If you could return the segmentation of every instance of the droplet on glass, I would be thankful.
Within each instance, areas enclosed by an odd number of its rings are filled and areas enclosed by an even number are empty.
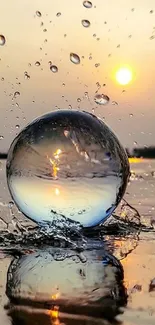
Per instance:
[[[11,200],[8,204],[8,206],[10,209],[14,206],[14,202],[12,201]]]
[[[79,98],[77,98],[77,102],[81,102],[81,99]]]
[[[155,11],[152,10],[150,10],[150,14],[151,14]]]
[[[126,153],[115,135],[104,122],[93,115],[85,112],[66,110],[58,110],[38,118],[21,131],[12,143],[8,153],[7,164],[7,178],[9,189],[13,199],[20,210],[29,218],[39,223],[49,223],[55,221],[69,220],[73,222],[78,222],[85,227],[89,227],[97,225],[106,220],[112,213],[120,201],[125,191],[129,175],[129,165]],[[110,153],[110,160],[107,156],[107,152]],[[79,211],[85,212],[79,215]]]
[[[4,138],[4,136],[2,135],[0,135],[0,140],[3,140]]]
[[[132,119],[133,115],[131,112],[129,115]]]
[[[58,17],[62,16],[61,15],[61,12],[59,12],[55,15]]]
[[[88,28],[90,25],[90,21],[85,19],[81,21],[81,22],[83,26],[84,27]]]
[[[155,35],[153,35],[150,37],[150,41],[151,40],[155,39]]]
[[[19,91],[15,91],[17,92],[14,92],[14,98],[15,98],[19,96],[20,96],[20,92]]]
[[[100,66],[100,63],[96,63],[95,66],[96,68]]]
[[[70,53],[70,61],[75,64],[80,64],[80,57],[75,53]]]
[[[92,2],[90,1],[83,1],[83,6],[86,8],[92,8]]]
[[[114,101],[112,101],[112,105],[118,105],[118,102]]]
[[[35,64],[35,66],[38,66],[36,67],[40,66],[40,62],[38,61],[36,61]]]
[[[42,15],[40,11],[36,11],[36,16],[41,17]]]
[[[21,126],[17,124],[15,127],[17,129],[21,128],[19,127]]]
[[[29,80],[30,78],[30,76],[25,70],[24,75],[25,79]]]
[[[55,65],[51,65],[50,68],[50,70],[54,73],[58,72],[58,67]]]
[[[96,94],[94,98],[94,100],[97,104],[101,105],[105,105],[108,104],[108,103],[110,99],[107,95],[103,94]]]
[[[4,81],[5,80],[3,76],[1,79],[1,81]]]
[[[5,44],[6,40],[4,36],[2,35],[0,35],[0,46],[3,46]]]

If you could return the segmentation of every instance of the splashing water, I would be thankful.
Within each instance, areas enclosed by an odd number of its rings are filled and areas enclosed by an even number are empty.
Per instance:
[[[107,95],[101,94],[97,94],[94,96],[94,100],[97,104],[101,105],[105,105],[108,104],[108,103],[110,99]]]
[[[10,192],[15,202],[21,211],[29,218],[41,224],[60,223],[69,220],[74,223],[79,223],[85,227],[90,227],[95,226],[104,221],[110,216],[120,201],[125,191],[129,175],[129,165],[127,156],[123,148],[116,137],[106,124],[93,115],[84,112],[60,110],[40,117],[27,126],[17,137],[13,142],[9,151],[7,163],[7,179]]]

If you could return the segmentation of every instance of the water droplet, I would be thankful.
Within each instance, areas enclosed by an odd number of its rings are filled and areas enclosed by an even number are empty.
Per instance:
[[[36,11],[36,16],[41,17],[42,15],[40,11]]]
[[[96,63],[95,66],[96,68],[100,66],[100,63]]]
[[[86,227],[94,226],[107,219],[112,213],[120,201],[124,193],[127,184],[129,173],[129,165],[127,156],[123,148],[116,137],[106,124],[95,116],[85,112],[66,110],[59,110],[38,118],[21,131],[13,142],[9,150],[7,161],[7,178],[9,189],[14,200],[20,210],[29,218],[37,222],[47,222],[62,221],[66,222],[69,218],[74,222],[78,222]],[[107,159],[107,152],[111,154],[111,159]],[[80,215],[79,211],[86,211]]]
[[[6,41],[4,36],[2,35],[0,35],[0,46],[3,46],[4,45]]]
[[[132,119],[133,115],[131,112],[129,115]]]
[[[81,99],[79,98],[77,98],[77,102],[81,102]]]
[[[130,10],[133,12],[136,10],[133,8]]]
[[[56,65],[52,65],[51,64],[50,69],[53,73],[57,73],[58,71],[58,67]]]
[[[152,10],[150,10],[150,14],[153,14],[154,11]]]
[[[43,28],[43,32],[47,32],[47,31],[46,27],[44,30]]]
[[[150,41],[151,40],[155,39],[155,35],[153,35],[150,37]]]
[[[17,92],[14,92],[14,98],[15,98],[19,96],[20,96],[20,92],[19,91],[15,91]]]
[[[14,206],[14,202],[12,201],[11,200],[8,204],[8,206],[10,209]]]
[[[62,16],[61,15],[61,12],[59,12],[55,15],[58,17]]]
[[[72,63],[76,64],[80,64],[80,58],[77,54],[73,53],[70,53],[70,59]]]
[[[3,76],[1,79],[1,81],[4,81],[5,80]]]
[[[86,8],[92,8],[92,2],[90,1],[83,1],[83,6]]]
[[[0,135],[0,140],[3,140],[4,138],[4,136],[2,135]]]
[[[29,80],[30,78],[30,76],[25,70],[24,75],[25,79]]]
[[[96,94],[94,98],[94,100],[97,104],[101,105],[105,105],[108,104],[108,103],[110,99],[107,95],[101,94]]]
[[[118,105],[118,102],[114,101],[112,101],[112,105]]]
[[[84,28],[85,26],[87,29],[90,25],[90,24],[89,20],[84,19],[84,20],[81,21],[81,22]]]
[[[40,66],[40,62],[38,61],[36,61],[35,64],[35,66],[38,66],[36,67]]]
[[[17,128],[15,129],[19,129],[20,127],[21,126],[17,124],[15,127]]]
[[[84,92],[85,97],[88,98],[88,92]]]
[[[96,34],[93,34],[93,37],[96,37]]]

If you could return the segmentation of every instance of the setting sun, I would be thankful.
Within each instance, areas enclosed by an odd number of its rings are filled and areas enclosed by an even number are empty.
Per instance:
[[[127,85],[132,79],[132,71],[128,68],[120,68],[116,73],[116,79],[119,84],[123,85]]]

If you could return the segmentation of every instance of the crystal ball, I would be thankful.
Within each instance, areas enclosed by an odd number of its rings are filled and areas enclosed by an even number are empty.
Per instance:
[[[6,169],[8,186],[12,197],[18,208],[25,216],[38,223],[48,224],[63,217],[66,220],[79,223],[84,227],[93,227],[105,221],[112,213],[122,198],[125,191],[129,175],[129,167],[128,158],[125,151],[116,136],[108,126],[100,119],[90,113],[84,112],[64,110],[53,111],[36,119],[22,130],[14,140],[11,145],[8,154]]]

